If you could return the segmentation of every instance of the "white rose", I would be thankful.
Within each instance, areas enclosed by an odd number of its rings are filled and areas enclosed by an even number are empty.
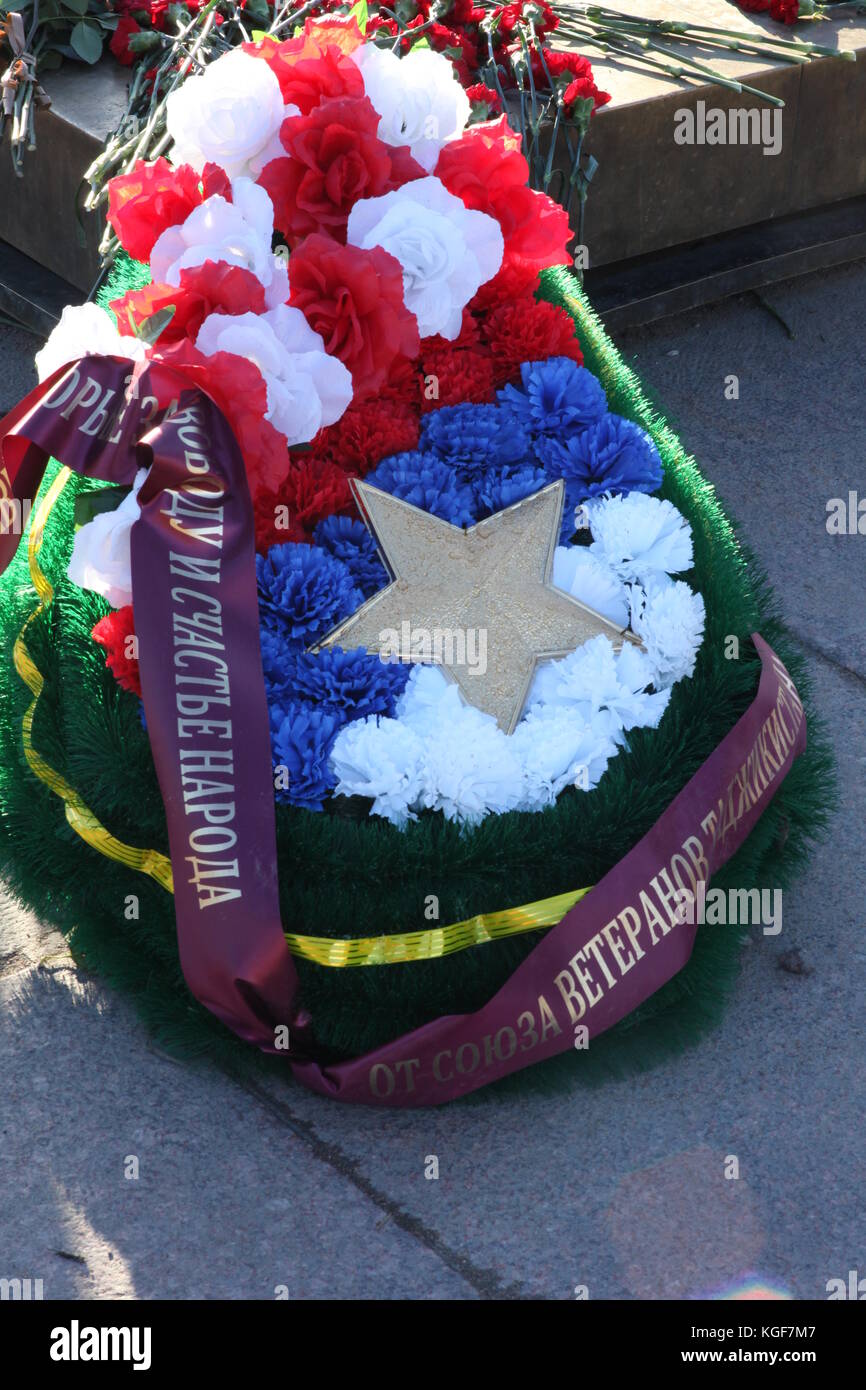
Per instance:
[[[68,572],[69,579],[79,587],[100,593],[116,610],[132,602],[131,551],[130,531],[141,514],[137,499],[138,493],[147,475],[147,469],[137,473],[133,489],[116,510],[99,514],[76,532]]]
[[[272,253],[273,207],[267,192],[247,178],[238,178],[232,184],[232,202],[214,194],[193,210],[183,223],[166,229],[157,240],[151,253],[150,263],[153,280],[178,287],[182,269],[198,266],[210,261],[239,266],[252,271],[264,285],[267,307],[274,307],[285,302],[289,291],[287,269]]]
[[[421,337],[439,334],[452,341],[460,334],[463,309],[483,283],[493,278],[501,265],[504,249],[503,236],[498,222],[487,214],[466,208],[462,201],[449,192],[437,177],[430,176],[407,184],[380,197],[359,200],[349,215],[347,241],[366,250],[380,245],[400,262],[403,272],[405,304],[416,317]]]
[[[60,367],[88,355],[121,357],[136,361],[145,357],[145,344],[137,338],[120,334],[109,314],[92,302],[77,306],[68,306],[63,310],[60,321],[49,337],[45,345],[34,357],[39,381],[44,381]]]
[[[196,340],[196,347],[208,357],[222,350],[245,358],[257,366],[266,383],[268,408],[265,416],[286,438],[290,445],[309,442],[321,428],[336,423],[352,400],[352,375],[340,360],[327,354],[321,336],[313,331],[299,310],[283,305],[262,315],[248,313],[232,316],[214,313],[204,320]]]
[[[386,144],[409,147],[412,155],[429,174],[435,166],[440,149],[446,140],[461,134],[470,116],[470,102],[455,76],[453,65],[445,56],[430,49],[415,49],[401,59],[390,50],[366,43],[351,55],[363,76],[366,94],[380,117],[378,135]]]
[[[278,80],[265,61],[235,49],[208,65],[202,75],[188,78],[168,96],[166,108],[167,131],[174,141],[170,156],[176,165],[186,162],[200,173],[208,161],[217,164],[231,177],[261,172],[259,158],[278,133],[286,114],[297,114],[297,108],[284,108]]]

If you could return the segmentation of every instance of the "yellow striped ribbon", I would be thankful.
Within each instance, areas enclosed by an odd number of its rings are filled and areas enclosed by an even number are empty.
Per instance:
[[[284,933],[290,950],[295,956],[329,967],[374,966],[440,958],[474,946],[555,925],[590,889],[584,888],[515,908],[482,914],[448,926],[375,937],[340,939]],[[67,822],[84,841],[108,858],[150,876],[168,892],[174,893],[170,858],[157,851],[133,847],[117,839],[101,823],[66,780],[43,759],[33,746],[32,727],[44,680],[24,641],[28,628],[53,603],[54,589],[38,563],[47,521],[71,474],[65,466],[59,471],[32,518],[28,549],[29,572],[40,602],[21,629],[14,648],[15,669],[34,697],[21,721],[25,758],[34,775],[64,801]]]

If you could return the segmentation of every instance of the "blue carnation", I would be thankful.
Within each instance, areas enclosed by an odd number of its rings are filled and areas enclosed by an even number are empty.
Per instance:
[[[500,470],[492,469],[473,478],[472,485],[476,516],[481,519],[510,506],[534,493],[550,482],[544,470],[532,463],[521,466]]]
[[[409,665],[384,662],[378,655],[369,653],[363,648],[347,650],[335,646],[315,654],[300,654],[295,660],[292,679],[294,692],[298,698],[338,711],[351,720],[373,714],[391,716],[394,712],[397,698],[402,694],[410,673]]]
[[[530,438],[523,425],[496,405],[464,403],[441,408],[425,416],[422,421],[420,439],[422,448],[434,452],[447,462],[459,468],[468,470],[507,465],[525,459],[530,451]]]
[[[267,621],[260,624],[260,646],[265,684],[269,705],[282,693],[287,684],[292,653],[294,649],[290,647],[278,628],[270,626]]]
[[[410,451],[397,454],[383,460],[367,477],[366,481],[407,502],[458,526],[470,525],[474,521],[471,490],[459,480],[454,470],[434,455],[421,451]]]
[[[322,709],[297,701],[291,701],[270,708],[272,752],[275,766],[275,794],[278,801],[301,806],[313,811],[322,811],[324,798],[335,782],[335,778],[329,769],[328,762],[334,741],[344,721],[335,711]]]
[[[256,556],[260,611],[265,626],[276,629],[290,645],[305,648],[362,605],[365,596],[354,583],[348,565],[316,546],[290,542],[271,547],[266,556]]]
[[[584,367],[578,366],[569,358],[553,357],[544,361],[523,363],[521,367],[522,387],[509,384],[497,393],[506,414],[536,434],[557,435],[581,430],[599,420],[607,410],[605,393],[598,379]]]
[[[353,580],[365,597],[369,597],[389,583],[389,576],[380,558],[375,541],[366,526],[361,522],[350,517],[333,515],[320,522],[314,530],[314,539],[316,544],[347,565]]]
[[[561,439],[547,438],[537,442],[537,453],[551,478],[564,477],[575,503],[606,493],[620,494],[635,491],[651,493],[661,485],[663,474],[662,464],[657,448],[647,433],[633,422],[614,414],[608,414],[600,422],[581,432]]]

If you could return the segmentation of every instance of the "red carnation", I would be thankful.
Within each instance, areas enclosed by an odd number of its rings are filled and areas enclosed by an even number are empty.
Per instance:
[[[771,18],[789,25],[796,23],[800,17],[799,0],[772,0],[770,11]]]
[[[426,351],[426,345],[423,359],[424,387],[423,410],[428,411],[460,403],[490,403],[494,397],[494,376],[492,355],[486,347],[456,349],[452,346]]]
[[[299,524],[292,514],[290,505],[279,492],[263,489],[258,492],[254,499],[254,515],[255,543],[257,551],[264,554],[274,545],[290,542],[309,542],[309,536]]]
[[[468,308],[464,308],[460,332],[457,338],[453,340],[447,339],[440,335],[432,335],[424,339],[423,344],[424,352],[427,353],[432,350],[471,348],[478,344],[481,338],[481,331],[478,321]]]
[[[387,381],[377,394],[377,399],[382,402],[390,402],[393,406],[407,407],[415,411],[420,411],[422,395],[422,380],[419,361],[399,356],[390,370]]]
[[[148,261],[155,242],[166,228],[182,223],[194,208],[207,198],[217,193],[231,199],[230,184],[223,170],[212,164],[206,165],[202,175],[187,165],[171,166],[165,158],[160,158],[149,164],[140,160],[128,174],[120,175],[110,180],[108,218],[127,253],[135,260]]]
[[[186,337],[194,341],[205,318],[212,313],[232,315],[248,312],[263,313],[266,307],[264,289],[258,278],[249,270],[222,262],[207,261],[201,265],[180,270],[180,287],[159,283],[152,283],[140,289],[128,291],[122,298],[111,303],[110,307],[117,317],[122,331],[126,331],[131,320],[136,329],[151,316],[170,307],[176,311],[158,338],[162,346]]]
[[[417,322],[405,305],[401,264],[381,248],[366,250],[351,246],[344,246],[323,235],[314,234],[306,238],[292,254],[290,264],[290,303],[302,311],[311,327],[322,336],[327,353],[340,359],[352,374],[356,398],[376,392],[384,384],[396,357],[416,355],[419,349]]]
[[[572,80],[561,94],[566,115],[572,117],[581,114],[574,109],[577,102],[591,102],[586,120],[600,107],[608,103],[611,99],[610,94],[599,89],[595,83],[591,66],[588,60],[579,57],[572,60],[572,67],[577,69]]]
[[[235,354],[220,352],[208,357],[198,351],[187,338],[164,347],[158,345],[152,360],[180,370],[210,396],[222,411],[231,426],[242,455],[253,496],[261,490],[278,488],[289,472],[289,457],[286,439],[264,417],[267,410],[267,390],[264,378],[255,364]]]
[[[318,442],[322,455],[348,473],[364,475],[385,458],[397,453],[411,451],[417,448],[420,429],[418,413],[409,407],[377,400],[359,404],[353,403],[338,422],[322,432]]]
[[[466,88],[466,95],[470,102],[473,120],[485,120],[501,113],[502,107],[498,92],[482,83],[476,83]]]
[[[138,656],[134,654],[136,650],[135,634],[133,611],[132,605],[128,605],[102,618],[92,629],[91,637],[106,651],[106,665],[122,688],[142,697]]]
[[[280,44],[267,39],[260,43],[243,45],[244,51],[254,56],[263,58],[277,77],[284,103],[296,105],[302,114],[308,114],[322,101],[340,97],[363,97],[364,85],[360,70],[348,55],[364,41],[354,20],[336,20],[318,21],[314,25],[308,20],[303,35]]]
[[[494,278],[482,285],[468,306],[473,312],[484,313],[500,305],[533,295],[539,288],[539,272],[530,266],[514,261],[505,263]]]
[[[357,200],[379,196],[423,175],[423,171],[406,148],[387,145],[377,137],[379,118],[368,98],[335,98],[324,102],[307,115],[286,118],[281,129],[281,139],[289,157],[270,161],[258,180],[270,196],[274,206],[275,223],[293,244],[310,233],[323,232],[344,243],[349,213]]]
[[[311,534],[318,522],[333,514],[349,514],[356,508],[349,484],[349,475],[329,459],[325,459],[314,453],[293,456],[285,482],[280,489],[281,497],[289,507],[291,516],[306,533]]]
[[[472,126],[457,140],[448,142],[441,151],[435,172],[451,193],[459,197],[467,207],[479,210],[495,218],[502,228],[505,245],[501,273],[513,267],[532,275],[543,268],[569,262],[564,248],[572,235],[565,210],[546,194],[528,187],[529,168],[520,150],[520,138],[509,128],[506,116],[495,121]]]
[[[124,66],[131,66],[135,59],[135,54],[130,50],[129,41],[133,35],[142,31],[140,25],[126,16],[122,16],[118,21],[117,25],[110,41],[109,48],[114,57]]]
[[[493,309],[482,322],[482,330],[491,352],[495,384],[500,387],[517,375],[522,362],[542,360],[553,356],[568,357],[581,366],[583,357],[573,321],[566,311],[560,307],[527,296],[518,300],[506,302]]]

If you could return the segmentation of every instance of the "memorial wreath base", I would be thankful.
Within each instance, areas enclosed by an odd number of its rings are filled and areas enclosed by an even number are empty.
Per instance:
[[[706,629],[693,678],[678,683],[658,729],[635,729],[593,792],[567,791],[543,812],[490,815],[473,828],[427,812],[402,829],[375,817],[311,813],[296,806],[276,806],[281,913],[285,932],[344,939],[420,931],[427,927],[422,905],[435,895],[442,925],[592,887],[643,837],[755,699],[760,663],[748,634],[758,631],[786,664],[807,707],[810,740],[740,849],[713,881],[718,886],[763,887],[781,884],[802,867],[809,842],[824,824],[832,772],[826,741],[809,710],[803,664],[777,616],[766,584],[742,549],[712,490],[610,342],[571,273],[557,268],[542,275],[542,296],[573,315],[586,364],[604,386],[610,408],[649,431],[665,465],[660,496],[670,499],[691,524],[694,536],[694,580],[706,603]],[[243,1051],[227,1030],[190,995],[179,967],[173,896],[151,878],[99,853],[68,824],[62,798],[34,774],[23,753],[22,721],[33,697],[16,670],[13,652],[22,627],[37,607],[25,542],[0,583],[0,873],[20,900],[65,933],[82,967],[130,993],[162,1044],[186,1054]],[[101,597],[73,585],[66,576],[73,538],[75,497],[99,485],[72,474],[49,515],[39,561],[55,595],[27,630],[27,648],[44,682],[30,731],[35,752],[73,788],[99,824],[124,843],[168,854],[165,814],[138,699],[116,684],[90,634],[107,609]],[[536,929],[436,958],[341,969],[296,957],[301,1002],[309,1014],[320,1060],[359,1055],[441,1016],[473,1012],[489,1001],[546,934]],[[651,1061],[698,1036],[714,1021],[735,974],[743,931],[706,926],[698,930],[689,962],[645,1002],[582,1051],[570,1051],[545,1065],[545,1075],[580,1082]],[[117,273],[106,303],[141,277],[129,262]],[[58,471],[51,464],[40,497]]]

